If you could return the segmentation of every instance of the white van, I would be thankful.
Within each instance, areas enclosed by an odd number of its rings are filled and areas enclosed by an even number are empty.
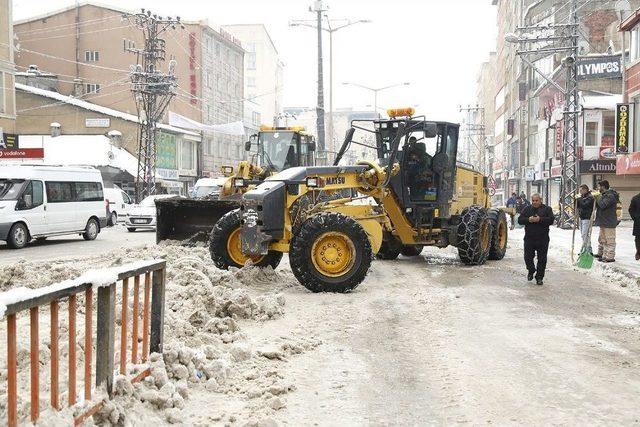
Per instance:
[[[124,221],[130,210],[133,205],[133,201],[128,194],[115,185],[114,188],[104,188],[104,196],[109,206],[109,212],[110,216],[107,221],[110,226],[117,224],[118,220]]]
[[[22,248],[33,239],[43,240],[50,236],[70,234],[78,234],[83,236],[85,240],[94,240],[107,221],[107,208],[103,193],[103,183],[100,171],[90,167],[37,166],[17,165],[0,167],[0,240],[4,240],[11,248]]]

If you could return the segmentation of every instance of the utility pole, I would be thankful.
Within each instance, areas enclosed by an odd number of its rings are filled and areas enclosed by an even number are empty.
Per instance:
[[[122,15],[143,32],[145,41],[142,49],[130,48],[126,49],[136,54],[137,58],[137,64],[131,66],[131,87],[136,103],[140,123],[139,130],[138,167],[136,181],[136,203],[140,202],[144,197],[154,194],[156,189],[156,175],[157,139],[156,129],[157,123],[161,119],[168,104],[175,94],[176,84],[176,78],[174,74],[176,64],[175,60],[170,61],[168,74],[159,71],[159,63],[165,60],[165,41],[158,37],[164,32],[181,24],[180,17],[164,19],[148,10],[142,9],[141,13]]]
[[[370,23],[370,20],[361,20],[353,21],[342,19],[331,20],[325,13],[326,22],[326,26],[321,29],[329,33],[329,100],[329,113],[327,117],[329,121],[328,132],[329,136],[328,139],[327,150],[331,151],[335,151],[334,142],[333,105],[333,94],[334,90],[333,75],[333,36],[335,32],[350,26],[360,23]],[[289,23],[290,27],[304,26],[317,29],[317,25],[315,25],[306,20],[294,20]],[[334,22],[345,22],[342,24],[334,26]]]
[[[579,99],[577,79],[578,70],[577,63],[579,30],[578,9],[577,0],[570,0],[570,9],[568,23],[530,25],[517,28],[517,34],[505,34],[505,41],[518,44],[519,48],[516,53],[530,69],[537,73],[564,96],[563,121],[562,177],[562,183],[559,203],[560,207],[560,218],[558,226],[564,228],[572,228],[574,221],[574,197],[578,189],[578,176],[577,172],[578,156],[578,120],[581,108]],[[566,70],[566,83],[564,87],[560,86],[555,80],[537,67],[536,62],[551,55],[565,54],[562,64]]]
[[[468,106],[466,107],[460,107],[459,111],[467,116],[462,131],[466,137],[467,155],[467,163],[477,165],[481,172],[486,173],[486,164],[485,145],[486,147],[484,118],[485,112],[484,108],[476,105],[475,107]],[[472,157],[472,148],[475,148],[476,155]]]
[[[312,12],[316,13],[317,38],[318,42],[317,51],[318,60],[317,105],[316,111],[317,117],[317,122],[318,148],[320,152],[326,152],[324,118],[324,96],[323,67],[322,44],[322,13],[328,9],[324,9],[322,0],[315,0]]]

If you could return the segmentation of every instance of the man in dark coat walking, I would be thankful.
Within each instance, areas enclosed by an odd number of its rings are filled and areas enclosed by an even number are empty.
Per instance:
[[[635,259],[640,261],[640,193],[632,198],[629,208],[630,215],[634,222],[633,233],[635,237],[635,242],[636,250]]]
[[[538,193],[531,196],[531,204],[525,207],[518,219],[518,223],[525,226],[524,247],[524,256],[525,262],[528,272],[528,281],[532,280],[535,277],[537,285],[543,285],[543,281],[545,273],[547,260],[547,255],[549,244],[549,227],[554,223],[554,215],[552,209],[541,202],[541,197]],[[533,260],[537,253],[537,266]]]
[[[598,242],[599,244],[598,253],[594,255],[597,259],[603,262],[615,262],[616,234],[616,228],[618,224],[617,211],[617,205],[619,201],[619,194],[614,190],[610,188],[608,181],[604,180],[599,182],[599,188],[600,194],[596,199],[596,212],[595,225],[600,227]]]

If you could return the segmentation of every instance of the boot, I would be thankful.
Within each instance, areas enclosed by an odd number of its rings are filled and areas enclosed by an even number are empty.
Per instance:
[[[640,260],[640,251],[637,251],[635,255],[635,258],[636,260]]]

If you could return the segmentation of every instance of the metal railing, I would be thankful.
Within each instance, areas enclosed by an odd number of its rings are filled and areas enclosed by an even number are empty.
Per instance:
[[[77,403],[76,385],[77,381],[76,326],[78,296],[84,295],[84,401],[92,400],[92,382],[94,291],[98,287],[95,308],[97,323],[95,333],[95,388],[104,387],[111,398],[113,388],[116,322],[115,321],[117,284],[121,283],[121,316],[119,373],[126,374],[127,349],[130,348],[131,363],[146,362],[150,352],[162,352],[163,339],[166,261],[162,260],[152,260],[122,266],[115,269],[108,269],[116,280],[108,284],[77,281],[68,286],[45,288],[34,295],[6,305],[7,338],[7,422],[9,427],[18,426],[17,314],[29,310],[30,345],[30,420],[34,423],[38,420],[40,411],[39,356],[39,326],[40,308],[48,304],[50,315],[50,404],[53,409],[60,410],[59,304],[62,300],[67,299],[68,307],[68,380],[67,402],[70,407]],[[128,346],[128,310],[129,282],[133,277],[133,296],[131,342]],[[78,425],[99,411],[105,401],[101,401],[75,419],[73,424]],[[132,378],[132,382],[140,381],[151,373],[149,367]],[[140,310],[140,277],[144,275],[142,312]],[[139,321],[142,313],[142,345],[139,359]]]

